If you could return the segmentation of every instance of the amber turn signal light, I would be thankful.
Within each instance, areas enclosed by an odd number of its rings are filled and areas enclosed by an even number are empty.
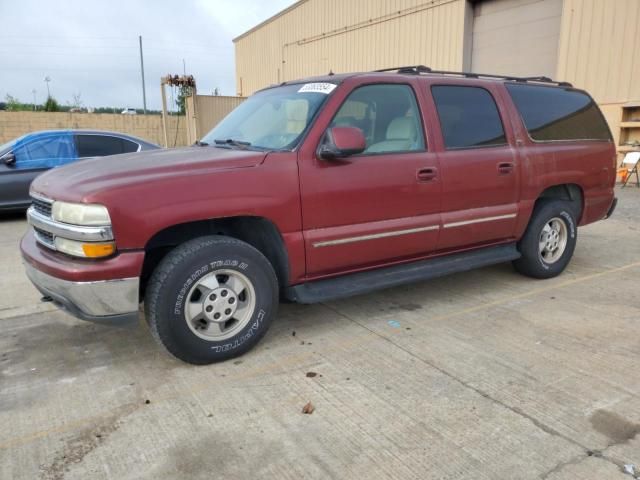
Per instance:
[[[87,258],[95,258],[108,256],[114,253],[116,249],[114,243],[110,242],[111,243],[86,243],[82,244],[82,249],[84,253]]]

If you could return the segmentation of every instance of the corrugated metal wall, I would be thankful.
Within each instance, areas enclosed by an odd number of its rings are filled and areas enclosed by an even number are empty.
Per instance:
[[[281,15],[235,40],[237,92],[247,95],[272,83],[313,75],[327,74],[330,70],[337,72],[364,71],[380,68],[404,65],[423,64],[442,69],[461,70],[464,65],[465,18],[469,18],[470,8],[465,0],[303,0]]]
[[[558,63],[557,76],[589,91],[599,103],[618,103],[640,98],[640,0],[565,0],[563,12]]]
[[[576,86],[588,90],[601,107],[612,130],[616,143],[619,141],[622,110],[620,106],[629,101],[640,100],[640,0],[564,0],[558,60],[557,78],[571,82]]]
[[[474,16],[471,3],[465,0],[301,0],[288,9],[236,39],[236,79],[238,91],[246,95],[268,85],[291,79],[333,72],[363,71],[402,65],[423,64],[442,69],[457,70],[470,69],[472,50],[476,55],[473,67],[489,64],[492,73],[539,75],[546,74],[588,90],[601,106],[617,140],[623,103],[640,99],[640,0],[562,0],[562,13],[556,59],[549,55],[550,47],[545,45],[546,56],[540,60],[540,49],[517,25],[512,26],[516,37],[496,33],[494,40],[509,43],[496,48],[486,47],[483,52],[485,58],[480,58],[482,35],[472,38]],[[557,27],[558,5],[550,0],[487,0],[483,2],[475,2],[476,16],[481,18],[482,10],[502,10],[512,5],[545,10],[535,17],[543,23],[548,20],[547,31]],[[522,52],[515,54],[529,62],[531,68],[506,63],[514,45]],[[529,37],[542,34],[537,27]],[[479,20],[477,33],[481,33],[482,25]],[[558,38],[555,32],[547,37]],[[472,42],[480,42],[473,49]]]

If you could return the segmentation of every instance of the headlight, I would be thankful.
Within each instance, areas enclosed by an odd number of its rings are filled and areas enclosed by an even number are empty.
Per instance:
[[[99,243],[91,242],[81,242],[58,237],[56,237],[54,241],[56,250],[69,255],[77,257],[96,258],[106,257],[111,255],[116,252],[115,242],[103,242]]]
[[[55,201],[52,207],[52,218],[56,221],[73,225],[90,226],[99,226],[111,224],[109,213],[105,206],[96,204],[79,204]]]

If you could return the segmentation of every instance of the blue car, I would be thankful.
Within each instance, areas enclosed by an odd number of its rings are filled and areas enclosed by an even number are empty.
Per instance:
[[[34,178],[46,170],[86,158],[106,156],[161,148],[159,146],[131,136],[113,132],[86,130],[53,130],[30,133],[0,146],[0,211],[19,210],[26,209],[30,205],[29,187]]]

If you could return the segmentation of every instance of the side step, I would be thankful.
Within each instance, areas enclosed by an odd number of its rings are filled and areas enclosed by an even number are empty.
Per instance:
[[[315,303],[358,295],[382,289],[430,279],[517,259],[521,256],[514,243],[510,244],[483,248],[472,251],[383,268],[340,276],[331,279],[314,281],[292,286],[285,289],[285,297],[292,301],[305,304]]]

